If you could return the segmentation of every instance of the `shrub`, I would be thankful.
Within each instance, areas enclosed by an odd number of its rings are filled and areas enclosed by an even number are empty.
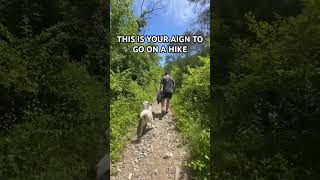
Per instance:
[[[195,179],[208,179],[210,174],[209,172],[210,152],[210,125],[208,112],[209,100],[210,92],[209,94],[210,80],[210,65],[209,58],[200,57],[200,59],[203,63],[203,66],[193,67],[195,68],[188,68],[188,73],[184,75],[184,80],[182,83],[181,88],[177,89],[177,93],[173,97],[173,103],[172,107],[174,111],[176,118],[176,123],[178,128],[182,133],[187,140],[190,147],[190,159],[187,166],[191,167],[194,171]],[[180,70],[174,68],[173,74],[175,74],[175,70]]]

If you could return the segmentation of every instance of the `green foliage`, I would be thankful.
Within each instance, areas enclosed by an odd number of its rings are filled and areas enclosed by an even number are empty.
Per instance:
[[[148,85],[143,87],[139,86],[136,81],[131,80],[127,74],[123,73],[115,73],[111,74],[111,92],[113,96],[113,100],[111,102],[110,112],[111,124],[110,150],[111,154],[111,158],[114,162],[119,159],[124,146],[132,136],[138,124],[139,114],[143,107],[143,102],[146,101],[153,102],[157,91],[158,84],[157,80],[160,80],[160,74],[156,71],[152,71],[158,74],[159,77],[156,79],[148,79]]]
[[[214,170],[214,179],[316,179],[320,178],[319,169],[319,160],[314,156],[320,149],[318,144],[320,127],[318,122],[319,116],[319,53],[320,41],[319,1],[309,1],[305,6],[301,14],[294,18],[279,18],[272,22],[262,21],[257,21],[252,13],[246,16],[250,31],[255,34],[255,38],[241,38],[233,39],[233,54],[235,58],[230,67],[230,81],[224,87],[224,103],[215,104],[223,107],[217,116],[215,129],[216,135]]]
[[[105,30],[100,3],[95,2],[87,2],[85,9],[81,10],[82,16],[76,11],[84,2],[73,3],[68,1],[58,2],[36,1],[32,2],[22,1],[8,1],[0,5],[0,135],[0,179],[94,179],[96,164],[104,153],[106,144],[104,139],[106,99],[105,89],[102,81],[103,69],[101,59],[105,58]],[[71,5],[75,11],[71,13],[70,9]]]
[[[187,72],[184,77],[181,88],[179,90],[173,97],[172,106],[176,119],[177,126],[187,140],[190,148],[190,159],[188,166],[194,170],[196,179],[208,179],[210,174],[209,169],[210,155],[210,126],[208,109],[209,111],[210,83],[210,58],[199,57],[203,64],[202,66],[195,67],[193,68],[187,67]],[[177,73],[180,69],[175,67],[172,72],[174,78]]]
[[[192,68],[197,67],[203,65],[203,63],[198,57],[199,54],[195,54],[195,55],[188,56],[184,57],[185,58],[179,57],[177,58],[172,61],[167,62],[165,68],[171,70],[172,75],[175,77],[176,87],[177,90],[179,90],[185,78],[184,74],[188,73],[188,67]]]
[[[15,179],[72,179],[76,177],[80,179],[94,178],[95,166],[104,149],[103,136],[104,127],[102,126],[104,118],[104,99],[105,95],[101,83],[89,76],[85,69],[73,64],[67,64],[60,72],[44,79],[48,80],[48,84],[40,83],[32,93],[32,99],[26,99],[25,106],[18,107],[21,113],[11,112],[7,112],[15,121],[10,122],[10,129],[7,127],[7,134],[0,139],[1,152],[0,177]],[[15,92],[17,98],[24,95],[28,94],[28,91],[17,91],[20,87],[11,85],[10,91]],[[20,99],[12,99],[16,103],[20,102]],[[4,116],[3,120],[8,120],[8,116]]]
[[[140,63],[140,67],[132,67],[125,70],[116,72],[112,71],[110,78],[111,88],[111,95],[112,95],[110,111],[111,119],[111,134],[110,143],[111,159],[115,161],[119,159],[124,145],[128,142],[128,138],[132,136],[139,119],[138,115],[142,109],[142,105],[143,101],[153,102],[156,94],[159,83],[160,77],[161,77],[160,68],[156,63],[152,63],[152,59],[148,58],[149,55],[145,54],[145,56],[139,56],[145,58],[146,68],[144,68]]]
[[[137,45],[137,43],[117,43],[117,35],[138,35],[139,29],[137,22],[138,18],[134,16],[132,8],[132,0],[121,1],[111,0],[111,31],[112,35],[111,42],[111,76],[110,74],[111,95],[110,120],[111,130],[110,144],[111,160],[116,161],[120,159],[121,152],[128,141],[133,136],[139,120],[139,114],[143,107],[142,103],[145,101],[154,102],[162,72],[159,63],[160,57],[156,54],[143,53],[136,54],[132,52],[133,45]]]

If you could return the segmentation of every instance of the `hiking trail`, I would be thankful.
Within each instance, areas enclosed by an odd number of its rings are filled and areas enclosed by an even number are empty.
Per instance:
[[[122,158],[119,162],[111,163],[111,180],[165,180],[169,179],[176,180],[187,180],[191,178],[187,176],[187,171],[184,167],[188,153],[186,144],[180,136],[175,127],[175,122],[171,110],[165,115],[160,115],[161,106],[154,101],[152,108],[155,127],[152,130],[150,125],[148,125],[140,142],[136,142],[137,135],[133,136],[125,148],[122,154]]]

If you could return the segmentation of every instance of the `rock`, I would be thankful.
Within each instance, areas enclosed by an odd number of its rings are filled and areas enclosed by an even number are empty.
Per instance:
[[[140,153],[138,157],[139,160],[141,160],[146,157],[146,154],[142,153]]]
[[[149,150],[149,148],[145,147],[147,148],[143,148],[142,152],[145,153],[147,153]]]
[[[116,169],[118,170],[116,171],[121,172],[121,169],[119,168]]]
[[[158,173],[158,169],[154,169],[154,171],[153,171],[156,176]]]
[[[179,180],[180,176],[180,171],[179,167],[176,167],[175,170],[175,180]]]
[[[119,173],[116,168],[111,168],[110,176],[111,174],[111,176],[115,176]]]
[[[128,180],[131,180],[133,174],[131,173],[129,173]]]
[[[173,153],[170,152],[168,152],[166,153],[165,154],[163,158],[165,159],[169,159],[167,158],[173,157]]]

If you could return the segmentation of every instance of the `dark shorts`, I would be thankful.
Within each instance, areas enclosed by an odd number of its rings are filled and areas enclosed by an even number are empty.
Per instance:
[[[167,98],[171,99],[172,95],[172,93],[169,93],[163,92],[163,99]]]

